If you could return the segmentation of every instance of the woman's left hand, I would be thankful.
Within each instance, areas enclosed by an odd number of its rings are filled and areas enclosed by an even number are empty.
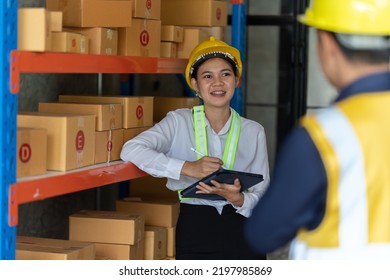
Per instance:
[[[202,182],[201,181],[197,187],[198,191],[195,192],[198,194],[215,194],[223,197],[228,201],[230,202],[236,206],[240,207],[243,205],[244,201],[244,195],[240,192],[241,186],[239,179],[235,179],[234,184],[226,184],[220,183],[214,180],[211,181],[212,186],[206,184]]]

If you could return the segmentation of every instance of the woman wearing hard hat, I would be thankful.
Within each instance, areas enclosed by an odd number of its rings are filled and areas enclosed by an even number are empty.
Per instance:
[[[229,106],[242,73],[242,64],[239,51],[228,44],[211,37],[195,48],[190,56],[185,73],[187,83],[201,99],[203,104],[192,109],[179,109],[168,113],[166,117],[153,127],[124,144],[121,154],[122,160],[132,162],[140,168],[153,176],[168,178],[167,187],[171,190],[178,192],[221,168],[260,174],[264,176],[264,181],[255,185],[244,192],[240,192],[240,180],[235,180],[233,184],[223,184],[215,181],[211,185],[201,184],[198,187],[199,198],[181,198],[180,212],[176,228],[176,259],[266,259],[266,254],[255,254],[247,244],[243,232],[244,223],[268,185],[269,179],[269,171],[265,132],[260,124],[242,117]],[[204,199],[205,194],[216,194],[224,199],[218,200]]]
[[[339,91],[338,96],[332,105],[316,113],[304,117],[301,121],[301,125],[294,130],[284,144],[280,153],[269,188],[259,204],[255,208],[251,217],[246,225],[246,235],[250,243],[258,252],[267,253],[285,245],[293,239],[290,249],[290,259],[351,259],[390,258],[390,81],[389,65],[390,49],[390,0],[314,0],[299,21],[317,29],[317,49],[322,69],[329,82]]]

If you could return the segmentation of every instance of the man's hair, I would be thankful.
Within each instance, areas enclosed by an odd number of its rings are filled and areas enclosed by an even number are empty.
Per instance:
[[[389,63],[390,55],[390,48],[382,49],[353,49],[346,46],[338,39],[335,33],[329,32],[333,37],[337,43],[340,48],[342,52],[348,60],[352,62],[370,64],[372,65],[385,63]]]

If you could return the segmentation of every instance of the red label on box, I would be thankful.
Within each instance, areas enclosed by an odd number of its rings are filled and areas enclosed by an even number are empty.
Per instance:
[[[147,0],[146,3],[146,7],[149,11],[151,9],[152,5],[152,1],[151,0]]]
[[[140,105],[139,105],[136,110],[136,115],[137,119],[141,119],[143,116],[143,107]]]
[[[19,158],[21,162],[26,163],[30,160],[32,152],[31,153],[31,148],[29,144],[22,144],[19,150]]]
[[[85,136],[83,132],[84,131],[79,130],[76,136],[75,147],[76,145],[76,151],[81,152],[83,150],[85,142]]]
[[[221,19],[221,15],[222,13],[220,8],[217,8],[216,12],[216,16],[217,20],[220,20]]]
[[[111,151],[112,149],[112,141],[108,141],[107,144],[107,151]]]
[[[149,33],[145,30],[141,32],[140,35],[140,42],[142,46],[147,46],[149,43]]]

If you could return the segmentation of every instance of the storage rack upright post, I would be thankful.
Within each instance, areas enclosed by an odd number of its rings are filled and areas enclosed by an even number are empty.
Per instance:
[[[7,260],[14,260],[16,253],[16,227],[18,223],[18,206],[22,204],[106,185],[145,176],[146,174],[130,163],[124,163],[120,161],[109,164],[102,164],[67,172],[55,172],[29,180],[16,180],[16,142],[19,82],[19,74],[24,73],[114,73],[173,74],[183,74],[187,60],[183,59],[86,55],[59,53],[42,53],[17,51],[17,18],[18,0],[5,0],[0,3],[0,38],[2,42],[1,49],[0,69],[1,77],[0,100],[1,110],[0,119],[2,127],[0,134],[1,143],[0,148],[1,165],[0,173],[0,259]],[[231,0],[232,8],[232,44],[245,54],[245,24],[243,20],[246,14],[246,0]],[[240,96],[232,105],[237,111],[242,112],[243,105],[242,90],[238,89]]]

